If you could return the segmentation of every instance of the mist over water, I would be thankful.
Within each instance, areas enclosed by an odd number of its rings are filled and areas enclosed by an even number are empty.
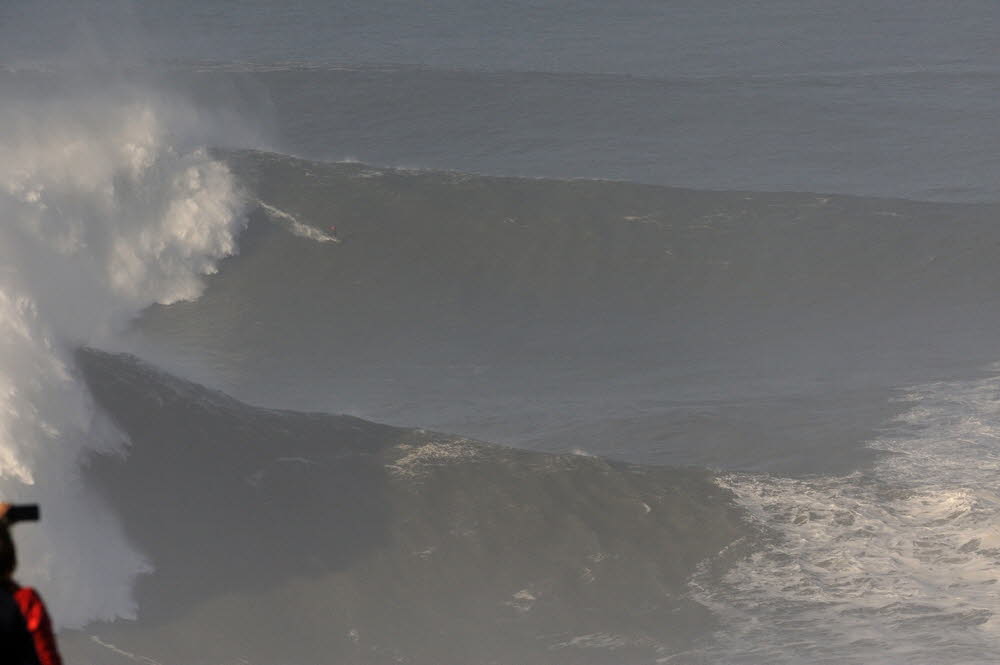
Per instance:
[[[236,251],[235,238],[242,225],[239,190],[225,166],[171,136],[171,111],[139,93],[78,89],[37,100],[7,97],[0,105],[0,141],[5,159],[0,167],[0,248],[3,270],[0,276],[2,410],[0,444],[4,496],[35,500],[46,505],[46,519],[39,527],[25,529],[25,546],[48,554],[24,567],[24,576],[53,589],[49,595],[63,625],[78,625],[95,618],[134,617],[130,587],[135,576],[149,569],[149,563],[126,543],[112,515],[80,482],[78,466],[93,454],[123,453],[124,440],[94,406],[71,357],[80,344],[101,344],[149,304],[197,297],[202,288],[202,276],[215,270],[215,261]]]
[[[43,522],[18,528],[23,580],[43,590],[74,662],[188,664],[429,663],[987,663],[995,651],[997,392],[997,227],[996,6],[981,2],[825,6],[821,3],[478,3],[163,3],[111,1],[15,3],[0,6],[0,496],[43,503]]]

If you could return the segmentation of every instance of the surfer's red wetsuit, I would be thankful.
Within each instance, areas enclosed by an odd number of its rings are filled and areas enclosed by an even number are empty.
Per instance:
[[[19,587],[14,590],[14,597],[24,617],[28,630],[31,634],[40,665],[62,665],[62,661],[57,648],[50,618],[41,597],[32,587]]]

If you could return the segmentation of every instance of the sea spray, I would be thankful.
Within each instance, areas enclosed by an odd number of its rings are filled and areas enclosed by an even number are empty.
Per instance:
[[[236,238],[243,226],[243,198],[229,170],[192,142],[190,129],[196,112],[140,91],[119,89],[114,94],[75,93],[27,103],[23,98],[0,101],[0,498],[16,501],[31,500],[43,503],[43,522],[16,529],[23,550],[19,578],[41,587],[59,624],[72,627],[91,620],[135,616],[130,587],[135,577],[150,569],[142,555],[131,548],[116,521],[81,484],[77,468],[90,454],[124,452],[123,438],[96,409],[73,364],[73,350],[81,345],[110,345],[112,333],[150,304],[196,298],[202,290],[202,276],[214,272],[217,260],[236,252]]]

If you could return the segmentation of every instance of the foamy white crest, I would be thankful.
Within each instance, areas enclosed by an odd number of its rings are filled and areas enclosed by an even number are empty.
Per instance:
[[[916,388],[906,397],[916,403],[870,446],[890,453],[869,474],[794,479],[760,475],[731,474],[722,482],[734,491],[753,517],[774,535],[775,539],[717,583],[704,574],[693,581],[699,598],[722,615],[725,629],[708,653],[719,662],[764,663],[834,662],[847,663],[993,663],[1000,646],[1000,500],[997,477],[1000,467],[1000,377],[974,381],[934,383]]]
[[[20,577],[41,586],[59,624],[73,626],[98,618],[129,617],[135,612],[130,585],[149,565],[127,543],[117,523],[82,486],[77,466],[87,454],[113,452],[121,446],[121,436],[99,415],[74,365],[72,353],[79,344],[105,344],[112,333],[148,305],[198,297],[204,275],[215,271],[216,260],[236,252],[235,238],[242,227],[241,199],[229,170],[202,150],[189,148],[171,124],[171,111],[133,94],[126,99],[82,97],[28,104],[0,101],[0,498],[17,501],[32,500],[43,503],[43,522],[17,527],[22,553]],[[190,123],[191,113],[180,113],[182,127]]]

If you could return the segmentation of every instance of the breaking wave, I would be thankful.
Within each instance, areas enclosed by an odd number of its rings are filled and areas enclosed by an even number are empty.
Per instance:
[[[217,260],[234,253],[242,222],[242,196],[227,167],[190,142],[191,108],[160,106],[154,94],[122,90],[56,93],[33,99],[8,95],[0,105],[0,337],[0,493],[9,500],[40,500],[46,513],[40,525],[19,527],[19,538],[45,556],[23,562],[22,578],[45,587],[56,616],[65,625],[78,625],[90,619],[134,615],[130,586],[134,577],[150,569],[145,559],[127,544],[117,523],[80,483],[78,468],[91,454],[120,452],[123,440],[97,411],[75,368],[72,353],[78,345],[108,343],[110,335],[152,303],[170,303],[199,296],[204,275],[214,272]]]

